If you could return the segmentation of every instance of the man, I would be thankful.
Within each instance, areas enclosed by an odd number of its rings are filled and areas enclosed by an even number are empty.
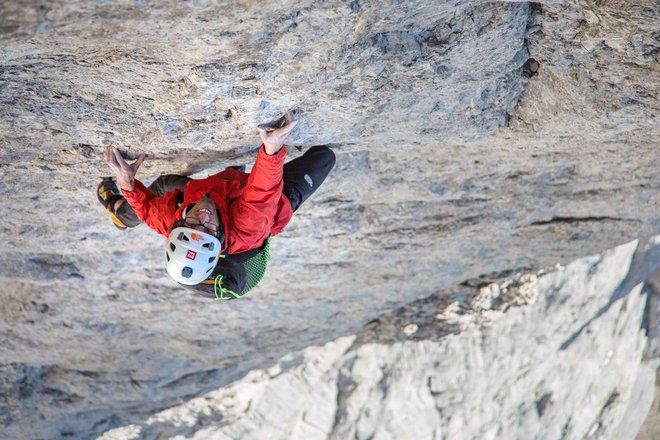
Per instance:
[[[147,188],[135,176],[145,157],[143,153],[132,165],[126,162],[115,147],[109,146],[105,152],[105,160],[114,172],[120,192],[112,178],[105,178],[98,187],[98,198],[110,214],[116,226],[121,229],[137,226],[141,221],[167,238],[165,258],[167,272],[175,281],[204,295],[224,300],[239,298],[258,283],[264,274],[269,255],[270,237],[282,232],[296,210],[318,188],[335,164],[335,155],[327,146],[313,146],[302,156],[284,165],[286,150],[284,141],[297,123],[292,113],[287,113],[282,120],[283,126],[268,130],[260,125],[259,132],[262,142],[252,171],[248,174],[231,167],[205,179],[191,179],[185,176],[169,175],[161,176]]]

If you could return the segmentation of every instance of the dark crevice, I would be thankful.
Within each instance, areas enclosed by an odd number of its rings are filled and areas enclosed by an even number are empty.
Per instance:
[[[512,278],[517,274],[522,273],[530,273],[535,272],[537,268],[526,266],[499,271],[481,275],[475,278],[468,279],[460,283],[459,286],[479,289],[490,284],[502,282],[507,279]]]
[[[657,281],[660,280],[660,270],[657,270],[646,282],[642,290],[642,294],[646,294],[646,301],[643,313],[643,317],[641,327],[645,332],[646,336],[650,339],[657,338],[660,334],[660,289],[658,289]],[[647,346],[647,353],[644,355],[649,355],[650,346]],[[652,352],[650,357],[653,357]]]
[[[567,223],[593,222],[610,221],[630,221],[634,222],[638,220],[606,216],[587,216],[583,217],[563,216],[555,216],[548,220],[541,220],[530,223],[525,226],[535,226],[552,224]]]
[[[518,60],[522,62],[519,72],[525,79],[525,90],[519,95],[513,110],[505,114],[504,123],[504,127],[509,127],[511,120],[513,120],[518,110],[518,106],[525,96],[529,79],[534,76],[537,75],[541,66],[541,62],[531,56],[529,49],[530,45],[529,42],[530,38],[536,38],[539,34],[542,35],[541,21],[542,7],[541,3],[531,3],[529,5],[528,17],[524,35],[522,47],[515,58],[521,56],[525,58]]]
[[[161,388],[169,388],[179,386],[183,383],[199,383],[206,384],[211,379],[218,375],[221,369],[208,369],[210,370],[198,371],[194,372],[185,374],[170,381],[162,385],[161,384]]]
[[[570,430],[571,430],[570,425],[571,425],[572,417],[569,417],[568,419],[562,428],[562,430],[560,440],[563,440],[569,438]]]
[[[553,393],[550,392],[546,393],[539,399],[535,402],[536,409],[538,414],[539,418],[542,417],[546,410],[552,403],[552,394]]]
[[[602,422],[606,415],[610,410],[610,408],[617,401],[620,396],[619,390],[614,389],[609,395],[607,400],[603,406],[595,421],[590,425],[596,427],[595,431],[590,433],[591,434],[586,437],[591,438],[601,438],[603,433],[603,424]]]
[[[523,75],[529,78],[537,74],[540,67],[540,63],[535,59],[531,57],[528,59],[523,66]]]
[[[328,436],[330,439],[340,435],[339,428],[348,415],[347,402],[353,392],[357,387],[357,383],[351,378],[350,373],[356,360],[354,356],[346,361],[346,363],[340,367],[337,379],[337,386],[336,409],[333,425]]]

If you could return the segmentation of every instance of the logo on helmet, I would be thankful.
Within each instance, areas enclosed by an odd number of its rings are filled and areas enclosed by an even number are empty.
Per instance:
[[[195,260],[197,253],[195,251],[189,250],[188,249],[186,256],[186,258],[191,260]]]

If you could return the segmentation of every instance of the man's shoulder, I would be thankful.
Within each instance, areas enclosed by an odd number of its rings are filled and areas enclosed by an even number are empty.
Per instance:
[[[226,169],[202,179],[194,179],[188,182],[186,186],[199,187],[206,185],[213,185],[218,183],[218,181],[224,181],[244,183],[246,182],[249,176],[249,173],[246,173],[233,168],[228,168]]]
[[[233,168],[228,168],[214,175],[214,177],[221,179],[240,182],[245,183],[249,177],[249,173],[244,172],[240,170]]]

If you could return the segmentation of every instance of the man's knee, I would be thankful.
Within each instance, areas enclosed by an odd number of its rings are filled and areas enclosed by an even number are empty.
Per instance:
[[[333,168],[336,162],[336,157],[334,152],[328,147],[324,145],[319,145],[310,147],[306,154],[315,155],[315,162],[321,163],[329,170]]]

